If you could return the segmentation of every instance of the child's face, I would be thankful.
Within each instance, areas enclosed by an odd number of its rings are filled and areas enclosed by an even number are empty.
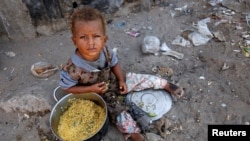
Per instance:
[[[104,34],[104,30],[102,26],[102,24],[100,20],[97,20],[93,21],[87,21],[89,22],[83,21],[79,21],[75,22],[74,29],[75,27],[75,32],[72,38],[72,40],[78,50],[78,54],[85,59],[89,61],[94,61],[99,58],[100,53],[105,45],[107,40],[107,36]]]

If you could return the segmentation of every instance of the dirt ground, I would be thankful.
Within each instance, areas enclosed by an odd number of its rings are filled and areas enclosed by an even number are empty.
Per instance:
[[[168,119],[171,124],[166,130],[167,137],[160,140],[177,141],[189,140],[192,141],[202,141],[207,140],[207,132],[209,124],[250,124],[250,85],[249,81],[250,71],[250,62],[249,58],[245,57],[243,52],[239,45],[239,41],[245,41],[242,37],[242,33],[248,31],[249,27],[242,17],[241,12],[227,17],[221,17],[215,16],[216,10],[221,5],[212,6],[203,1],[198,0],[178,1],[158,5],[154,7],[149,11],[139,11],[134,5],[131,12],[130,5],[126,5],[117,12],[115,16],[109,17],[108,32],[109,39],[108,44],[111,47],[116,49],[123,70],[140,73],[158,74],[170,81],[179,85],[185,89],[185,96],[180,99],[173,98],[173,104],[171,110],[162,117]],[[0,40],[0,90],[1,104],[15,96],[20,97],[28,93],[44,99],[51,109],[56,103],[52,95],[53,91],[58,85],[58,81],[59,75],[58,71],[53,75],[45,79],[41,79],[33,76],[30,70],[32,64],[41,61],[49,62],[60,67],[69,57],[74,51],[74,47],[71,42],[69,30],[64,30],[52,36],[42,36],[32,40],[14,41]],[[17,106],[13,112],[7,112],[1,106],[0,123],[0,140],[9,141],[25,141],[56,140],[50,129],[49,122],[50,111],[26,112],[20,112]],[[199,21],[208,17],[212,18],[212,22],[208,23],[210,31],[221,31],[225,37],[225,41],[219,41],[213,38],[203,45],[185,47],[171,44],[174,39]],[[152,35],[158,37],[162,43],[166,42],[169,48],[180,53],[184,54],[183,59],[177,59],[171,56],[161,55],[156,56],[152,54],[143,54],[141,50],[142,40],[146,35]],[[104,140],[109,141],[122,140],[121,136],[118,137],[117,131],[111,127],[109,132]],[[152,69],[156,66],[166,68],[168,67],[173,69],[173,74],[171,77],[164,75],[164,72],[153,72]],[[140,30],[140,36],[133,37],[126,34],[125,29],[136,28]],[[173,8],[186,6],[189,8],[181,12]],[[214,24],[222,19],[228,20],[216,26]],[[116,25],[122,22],[126,23],[120,27]],[[12,56],[8,52],[12,52],[16,54]],[[238,26],[243,28],[235,28]]]

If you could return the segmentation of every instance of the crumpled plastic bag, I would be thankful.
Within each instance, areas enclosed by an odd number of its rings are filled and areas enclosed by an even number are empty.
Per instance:
[[[142,52],[145,53],[154,53],[152,54],[158,55],[158,53],[160,49],[160,40],[155,36],[148,36],[144,37],[142,45]]]
[[[213,37],[213,35],[209,29],[207,25],[207,23],[209,23],[211,19],[209,18],[205,18],[207,19],[204,19],[198,22],[197,26],[199,33],[200,33],[209,37]]]
[[[208,37],[208,36],[201,34],[197,32],[193,32],[188,35],[188,39],[191,40],[194,46],[197,46],[206,44],[211,38]]]
[[[185,55],[176,51],[174,51],[168,47],[166,43],[164,42],[161,47],[161,49],[165,52],[162,52],[162,55],[166,55],[174,57],[178,59],[183,59],[184,56]]]
[[[172,41],[172,45],[178,45],[184,47],[191,47],[191,42],[188,40],[187,40],[181,36],[179,35]]]
[[[31,73],[35,76],[39,78],[46,78],[54,74],[58,69],[58,67],[46,62],[36,62],[38,63],[34,63],[31,67]]]

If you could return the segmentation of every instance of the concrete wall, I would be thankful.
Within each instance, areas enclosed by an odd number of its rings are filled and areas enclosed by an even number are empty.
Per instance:
[[[36,37],[36,30],[34,26],[33,25],[32,20],[30,16],[29,11],[26,6],[22,1],[23,0],[1,0],[0,5],[0,37],[5,38],[16,40],[21,40],[24,38],[32,38]]]
[[[124,2],[124,0],[1,0],[0,7],[0,39],[17,40],[30,39],[35,38],[39,35],[44,35],[49,36],[61,30],[67,29],[68,25],[68,21],[70,16],[74,9],[74,8],[78,7],[82,5],[89,5],[96,8],[105,13],[111,13],[116,11]]]

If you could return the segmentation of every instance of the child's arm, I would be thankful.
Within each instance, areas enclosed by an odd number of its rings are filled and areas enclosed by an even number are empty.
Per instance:
[[[77,94],[82,93],[95,92],[93,93],[104,94],[106,91],[106,86],[105,82],[99,82],[101,83],[97,83],[90,86],[73,86],[67,89],[65,89],[66,92],[71,93]]]
[[[59,85],[60,85],[62,89],[68,93],[72,93],[76,94],[81,93],[87,93],[92,92],[100,94],[104,94],[107,88],[105,83],[103,82],[97,83],[89,86],[77,85],[78,83],[78,81],[74,79],[69,76],[68,72],[67,72],[63,70],[60,73],[60,80]]]
[[[121,91],[121,94],[126,94],[127,92],[127,88],[124,76],[119,64],[118,63],[110,69],[112,70],[112,71],[118,80],[119,82],[119,87]]]

